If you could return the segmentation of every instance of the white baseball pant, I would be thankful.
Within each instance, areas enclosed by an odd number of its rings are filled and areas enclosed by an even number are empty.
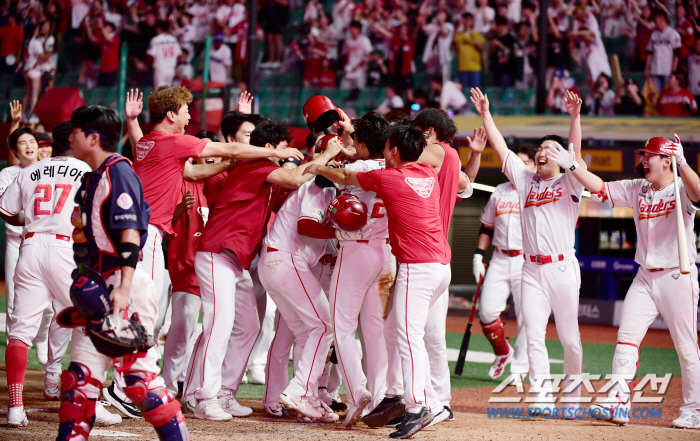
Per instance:
[[[691,273],[683,276],[677,268],[654,272],[641,268],[627,293],[622,307],[618,339],[612,366],[612,375],[634,376],[639,358],[638,348],[648,328],[660,313],[667,324],[677,352],[681,368],[683,404],[680,408],[680,414],[700,415],[700,350],[697,337],[698,273],[696,265],[691,265]],[[618,383],[613,388],[621,391]]]
[[[67,351],[70,338],[72,333],[71,329],[61,327],[56,320],[51,320],[48,335],[48,353],[47,362],[43,367],[46,373],[60,375],[63,369],[61,363]],[[67,307],[62,305],[56,298],[52,305],[48,306],[52,309],[52,317],[56,316],[60,312]],[[42,320],[42,327],[46,316],[46,312]]]
[[[234,322],[243,322],[240,316],[243,312],[244,303],[238,299],[254,299],[253,286],[249,273],[245,271],[235,255],[230,250],[225,250],[221,253],[197,252],[195,259],[195,270],[200,283],[200,287],[203,315],[203,330],[197,342],[189,364],[183,400],[194,398],[199,401],[218,397],[222,384],[222,368],[231,337],[234,331]],[[246,314],[253,316],[252,323],[256,325],[255,336],[259,329],[258,317],[254,307],[247,301],[249,309]]]
[[[260,332],[251,352],[247,367],[249,371],[265,369],[269,349],[271,345],[275,332],[274,328],[275,320],[276,307],[273,301],[265,294],[267,298],[265,312],[263,320],[261,324]]]
[[[534,388],[540,392],[541,402],[551,402],[551,383],[543,378],[551,373],[545,339],[546,329],[550,315],[553,311],[558,336],[564,350],[564,362],[563,371],[566,376],[582,374],[582,349],[578,323],[578,313],[580,280],[580,270],[578,260],[573,256],[563,261],[539,265],[533,262],[525,261],[522,274],[522,312],[528,345],[528,357],[530,365],[530,378]],[[580,386],[568,396],[573,399],[580,396]],[[565,380],[564,387],[568,386],[570,380]]]
[[[430,308],[448,288],[451,277],[450,266],[437,263],[423,263],[413,264],[399,263],[394,292],[392,313],[395,317],[395,336],[400,355],[403,377],[404,397],[407,411],[417,414],[424,406],[434,413],[440,412],[443,407],[431,384],[430,371],[430,363],[424,342],[425,330]]]
[[[162,242],[164,231],[150,224],[148,226],[148,234],[142,250],[142,264],[144,269],[152,279],[155,285],[155,290],[159,302],[163,289],[165,272],[165,259],[163,251]]]
[[[330,287],[330,304],[336,353],[345,384],[350,404],[356,406],[367,389],[372,394],[372,405],[376,406],[384,397],[386,389],[387,361],[387,351],[384,339],[384,319],[390,296],[390,290],[394,282],[396,263],[390,247],[384,239],[376,239],[363,243],[352,241],[342,241]],[[362,330],[364,359],[366,363],[366,377],[362,367],[363,358],[360,354],[354,338],[359,325]]]
[[[200,297],[196,295],[180,291],[172,293],[172,308],[171,327],[177,332],[169,333],[164,345],[163,364],[163,377],[166,387],[174,397],[178,391],[177,383],[184,376],[194,343],[194,336],[202,303]]]
[[[304,346],[294,344],[294,336],[278,310],[275,315],[275,325],[276,331],[271,344],[268,354],[266,370],[266,387],[262,405],[271,405],[277,403],[280,395],[285,391],[289,384],[289,361],[290,351],[294,345],[293,362],[293,371],[296,372],[299,360]]]
[[[294,335],[295,345],[300,347],[301,351],[294,377],[285,390],[286,394],[298,400],[304,397],[318,398],[318,380],[323,372],[332,337],[329,303],[319,283],[303,260],[289,253],[281,251],[268,252],[266,248],[261,254],[259,268],[260,280],[277,307],[289,328]]]
[[[163,276],[163,292],[159,295],[158,314],[155,327],[155,336],[157,340],[168,334],[171,323],[172,309],[171,300],[172,302],[172,286],[169,272],[166,269]]]
[[[487,325],[495,322],[506,308],[508,297],[512,292],[517,323],[517,335],[514,346],[514,354],[510,367],[511,374],[520,374],[527,373],[529,369],[527,351],[527,342],[522,315],[521,307],[522,287],[521,283],[524,260],[522,255],[512,257],[497,251],[494,251],[482,285],[478,304],[480,320]]]
[[[323,373],[319,379],[318,384],[319,388],[326,388],[328,392],[332,392],[337,391],[342,383],[342,378],[339,365],[328,361],[325,366]],[[335,266],[335,263],[319,261],[311,270],[312,274],[317,277],[322,288],[328,299],[330,290],[330,285]]]
[[[429,360],[431,384],[439,401],[445,406],[449,406],[451,399],[451,385],[449,364],[447,359],[446,336],[446,321],[449,305],[449,289],[440,295],[430,308],[426,325],[425,332],[424,341]]]

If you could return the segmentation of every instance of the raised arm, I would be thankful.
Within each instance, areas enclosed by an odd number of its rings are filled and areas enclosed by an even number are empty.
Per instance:
[[[480,161],[481,155],[486,146],[487,140],[486,130],[482,127],[480,128],[475,128],[473,138],[467,137],[467,141],[469,142],[469,148],[473,151],[465,168],[465,172],[471,183],[474,182],[480,166]]]
[[[143,136],[143,132],[138,123],[138,117],[143,109],[143,93],[136,89],[132,89],[126,93],[125,112],[127,131],[129,137],[132,150],[132,157],[136,157],[135,148],[136,144]]]
[[[602,179],[590,172],[584,167],[580,167],[578,162],[575,158],[575,149],[571,142],[568,150],[561,146],[552,147],[551,145],[547,147],[546,156],[550,159],[554,160],[558,165],[568,171],[587,189],[593,193],[600,193],[603,189],[604,182]],[[581,155],[579,150],[578,156]]]
[[[666,147],[666,154],[672,155],[676,157],[677,166],[680,172],[681,179],[690,199],[695,203],[700,202],[700,178],[694,170],[688,164],[684,157],[683,148],[677,134],[675,135],[675,142],[670,147]]]
[[[492,116],[489,110],[489,102],[487,96],[483,94],[479,88],[472,88],[470,91],[471,95],[470,99],[475,106],[477,112],[481,115],[485,130],[491,145],[502,163],[504,162],[509,150],[505,141],[505,140],[496,126]]]
[[[305,156],[295,148],[274,149],[270,148],[251,146],[252,145],[236,142],[227,143],[217,142],[208,142],[199,157],[222,157],[242,160],[251,159],[274,158],[283,159],[293,157],[301,161]]]
[[[309,167],[328,164],[340,151],[340,146],[338,142],[330,141],[327,146],[326,150],[319,156],[308,163],[292,169],[287,169],[280,167],[271,172],[266,179],[266,181],[292,190],[296,189],[313,178],[313,175],[305,173]]]
[[[564,97],[564,101],[568,112],[571,116],[571,120],[569,136],[569,142],[573,145],[573,149],[575,153],[575,158],[579,164],[584,164],[581,154],[582,135],[580,111],[581,111],[582,100],[578,95],[571,91],[567,91]]]
[[[305,174],[316,175],[321,175],[335,183],[347,186],[361,187],[358,177],[358,172],[342,168],[334,168],[318,165],[312,165],[304,171]]]

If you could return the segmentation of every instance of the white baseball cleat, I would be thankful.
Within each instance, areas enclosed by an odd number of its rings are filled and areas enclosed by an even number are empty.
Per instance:
[[[122,422],[122,418],[119,414],[115,414],[107,411],[105,407],[112,405],[105,401],[97,401],[95,406],[95,410],[96,424],[106,425],[106,426],[118,424]]]
[[[288,409],[294,409],[299,413],[303,415],[312,419],[317,419],[322,417],[321,413],[316,409],[313,406],[308,400],[304,398],[300,399],[296,399],[291,397],[284,393],[279,396],[279,403],[286,407]]]
[[[214,421],[229,421],[233,419],[233,416],[223,410],[219,401],[217,398],[212,398],[201,402],[196,405],[194,416],[195,418]]]
[[[225,395],[218,398],[220,404],[223,411],[235,417],[244,417],[249,415],[253,413],[252,408],[244,406],[238,403],[234,396],[230,395]]]
[[[13,427],[23,427],[28,425],[28,420],[23,406],[21,407],[10,407],[8,411],[7,422],[8,426]]]
[[[700,429],[700,416],[696,415],[685,414],[681,414],[679,417],[672,422],[672,426],[677,428]]]
[[[354,406],[352,405],[350,406],[346,417],[344,423],[345,427],[349,428],[355,425],[362,418],[364,409],[371,403],[371,396],[368,391],[364,390],[364,393],[357,401],[358,404]]]
[[[432,421],[425,427],[429,427],[439,423],[446,420],[450,418],[451,412],[449,408],[445,406],[441,411],[437,413]],[[453,416],[452,419],[454,418]]]
[[[314,408],[322,414],[321,418],[314,420],[314,422],[329,423],[336,423],[339,419],[339,415],[333,411],[330,407],[320,400],[317,400],[317,403],[314,403]]]
[[[250,370],[250,383],[254,384],[265,385],[265,372],[264,368],[260,367],[260,368],[257,367]]]
[[[614,423],[620,425],[625,425],[629,420],[630,405],[629,398],[618,396],[611,396],[607,398],[599,400],[590,407],[591,417],[597,419]]]
[[[326,387],[319,387],[318,390],[318,395],[319,399],[329,406],[333,403],[333,398],[328,391]]]
[[[48,340],[47,340],[40,343],[36,343],[36,354],[38,362],[42,365],[45,365],[48,361]]]
[[[264,409],[270,416],[277,417],[286,417],[289,415],[287,410],[283,406],[278,403],[269,403],[264,405]]]
[[[495,360],[489,369],[488,374],[489,378],[496,379],[500,377],[504,372],[506,367],[510,362],[514,354],[514,350],[510,344],[506,340],[509,350],[509,354],[499,356],[497,355]]]
[[[59,399],[60,393],[60,374],[45,373],[44,382],[44,386],[43,395],[46,400],[55,400]]]

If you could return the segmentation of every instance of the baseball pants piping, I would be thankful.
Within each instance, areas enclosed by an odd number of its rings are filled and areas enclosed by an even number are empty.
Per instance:
[[[184,374],[187,368],[187,363],[190,358],[194,341],[193,341],[202,302],[199,296],[185,292],[172,292],[172,309],[171,326],[176,332],[169,333],[164,345],[163,364],[163,377],[166,387],[174,397],[178,391],[177,383]]]

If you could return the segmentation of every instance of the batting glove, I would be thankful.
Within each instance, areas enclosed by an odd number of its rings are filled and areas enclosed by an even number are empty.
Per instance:
[[[675,142],[668,144],[661,148],[661,152],[667,155],[671,156],[675,156],[677,165],[678,167],[682,167],[688,163],[684,157],[683,148],[679,138],[677,134],[674,134]]]
[[[562,146],[558,144],[554,146],[550,145],[546,147],[547,149],[547,157],[555,161],[558,165],[566,170],[574,171],[579,165],[574,157],[574,152],[573,143],[570,143],[568,151]]]
[[[473,273],[477,283],[482,279],[480,278],[485,276],[486,270],[485,266],[483,262],[483,256],[480,254],[475,254],[473,257]]]

